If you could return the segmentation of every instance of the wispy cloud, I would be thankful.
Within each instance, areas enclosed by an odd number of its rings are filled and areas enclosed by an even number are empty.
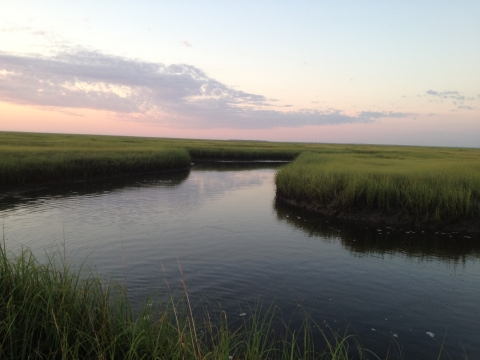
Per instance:
[[[50,40],[58,40],[59,36],[56,34],[52,32],[44,30],[39,30],[32,27],[26,26],[8,26],[6,27],[1,27],[0,29],[0,33],[21,34],[26,34],[31,35],[37,37],[42,37],[46,38]]]
[[[57,53],[60,51],[74,51],[78,48],[78,44],[70,42],[57,32],[52,30],[40,30],[36,28],[28,26],[5,26],[0,28],[0,33],[3,33],[11,35],[26,35],[30,37],[32,41],[30,48],[38,48],[41,53],[47,51],[51,54]]]
[[[125,119],[162,124],[174,127],[207,128],[217,128],[222,127],[247,129],[354,123],[368,123],[380,118],[400,118],[410,114],[391,112],[371,112],[365,111],[353,116],[336,109],[322,110],[279,111],[273,110],[275,101],[264,96],[237,90],[211,78],[201,70],[193,66],[184,64],[167,65],[123,58],[94,51],[77,50],[58,54],[52,57],[48,57],[17,55],[0,52],[0,100],[21,104],[60,108],[93,109],[110,111]]]
[[[409,116],[416,115],[412,113],[394,112],[381,112],[363,111],[358,114],[358,117],[368,119],[389,118],[403,118]]]
[[[476,98],[473,96],[467,96],[457,91],[440,91],[429,90],[425,93],[431,98],[430,102],[437,102],[442,103],[446,100],[451,102],[455,107],[455,109],[472,110],[476,110],[476,107],[465,104],[471,104],[477,100],[480,100],[480,95]]]
[[[426,93],[433,96],[444,99],[464,100],[465,100],[465,96],[461,95],[460,95],[458,91],[446,91],[440,92],[432,90],[428,90]]]

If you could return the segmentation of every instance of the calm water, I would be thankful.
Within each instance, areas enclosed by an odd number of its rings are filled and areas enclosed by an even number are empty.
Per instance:
[[[322,326],[358,334],[362,345],[385,357],[390,346],[390,354],[400,351],[405,359],[437,359],[444,338],[445,358],[464,358],[464,351],[470,360],[480,358],[480,239],[468,238],[464,234],[412,231],[408,229],[354,225],[326,219],[275,202],[273,180],[275,169],[266,165],[248,168],[224,164],[219,166],[196,166],[190,172],[97,182],[71,183],[61,188],[46,188],[4,195],[0,200],[0,216],[3,220],[7,249],[13,250],[29,246],[40,258],[52,248],[65,245],[66,255],[72,264],[94,264],[100,274],[126,281],[129,293],[136,302],[141,302],[151,291],[167,294],[167,282],[171,290],[180,287],[180,263],[191,297],[207,300],[214,308],[218,300],[231,320],[260,301],[277,304],[287,319],[301,309],[308,310]],[[293,315],[293,327],[299,320]]]

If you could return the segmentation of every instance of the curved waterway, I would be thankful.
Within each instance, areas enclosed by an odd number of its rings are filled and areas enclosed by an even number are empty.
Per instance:
[[[94,266],[100,275],[126,282],[132,301],[140,303],[152,292],[161,296],[181,288],[180,266],[192,301],[202,300],[214,308],[220,303],[230,319],[238,318],[259,303],[277,305],[286,319],[294,326],[300,321],[300,309],[308,311],[323,329],[336,329],[357,335],[362,345],[383,357],[413,359],[437,359],[443,345],[442,358],[480,358],[480,240],[464,234],[426,232],[404,228],[376,227],[340,222],[290,207],[275,201],[274,165],[242,166],[227,163],[219,165],[196,165],[189,172],[74,183],[0,195],[0,216],[3,222],[6,246],[12,252],[28,246],[41,258],[53,249],[61,252],[73,266]]]

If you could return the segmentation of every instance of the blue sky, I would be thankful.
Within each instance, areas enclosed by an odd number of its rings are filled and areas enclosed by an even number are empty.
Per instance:
[[[480,2],[476,1],[296,1],[174,1],[84,1],[80,2],[3,0],[0,6],[0,109],[0,129],[16,131],[40,131],[207,138],[238,138],[274,140],[480,147]]]

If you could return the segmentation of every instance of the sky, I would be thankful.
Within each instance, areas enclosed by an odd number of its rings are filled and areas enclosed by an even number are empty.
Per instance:
[[[0,131],[18,131],[218,139],[238,139],[307,142],[480,147],[480,0],[326,1],[249,1],[165,1],[161,0],[107,1],[2,0],[0,4]]]

